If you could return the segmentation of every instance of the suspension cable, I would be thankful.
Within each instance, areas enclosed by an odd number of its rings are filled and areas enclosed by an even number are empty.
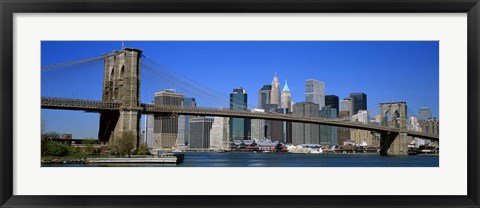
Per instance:
[[[99,56],[91,58],[81,60],[77,60],[63,63],[49,65],[43,66],[42,65],[41,70],[45,70],[49,69],[56,68],[73,65],[85,63],[96,61],[102,59],[104,59],[105,56],[103,55],[101,56]]]

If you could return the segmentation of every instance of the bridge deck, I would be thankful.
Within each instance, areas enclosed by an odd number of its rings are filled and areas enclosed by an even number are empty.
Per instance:
[[[46,98],[42,97],[41,107],[47,109],[56,109],[79,110],[93,112],[109,111],[128,110],[138,110],[145,114],[186,115],[211,116],[248,118],[255,119],[277,120],[295,122],[308,123],[350,128],[374,131],[379,132],[393,132],[400,133],[399,129],[395,128],[349,121],[324,118],[310,117],[301,116],[290,114],[289,115],[269,112],[254,112],[238,110],[213,108],[173,106],[156,106],[149,104],[142,104],[140,108],[131,109],[123,108],[120,103],[108,103],[100,101],[59,98]],[[407,135],[438,141],[439,139],[438,135],[433,135],[410,131],[406,131]]]

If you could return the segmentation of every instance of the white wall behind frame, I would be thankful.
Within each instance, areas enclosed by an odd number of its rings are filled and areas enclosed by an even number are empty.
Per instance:
[[[466,152],[457,147],[466,147],[467,141],[466,129],[467,115],[467,21],[466,14],[24,14],[16,13],[14,17],[14,91],[14,125],[14,194],[21,195],[107,195],[220,194],[237,194],[342,195],[346,194],[413,195],[465,195],[467,186],[466,171]],[[40,168],[40,140],[35,140],[40,133],[40,44],[41,40],[440,40],[440,114],[442,119],[440,133],[442,149],[439,168],[166,168]],[[318,187],[292,180],[284,184],[282,189],[252,189],[240,186],[233,189],[225,182],[231,177],[239,177],[247,175],[269,175],[271,181],[286,180],[280,175],[298,178],[328,178]],[[387,180],[388,184],[380,189],[373,187],[351,186],[347,189],[343,188],[344,179],[362,175],[362,180],[379,182]],[[436,182],[429,184],[429,190],[410,189],[411,178],[422,176]],[[118,31],[125,25],[136,25],[136,29]],[[183,182],[174,178],[198,178],[203,180],[191,180]],[[128,188],[121,182],[126,178],[132,180]],[[30,130],[26,131],[19,126],[28,126]]]

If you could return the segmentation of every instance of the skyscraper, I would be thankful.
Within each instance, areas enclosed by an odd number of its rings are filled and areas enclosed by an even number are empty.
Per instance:
[[[179,123],[178,126],[178,145],[181,146],[186,146],[189,144],[190,132],[190,120],[191,116],[187,115],[180,115],[178,118]],[[196,107],[196,102],[195,98],[184,98],[184,102],[183,100],[182,106],[187,107]]]
[[[373,139],[371,131],[365,130],[355,129],[351,129],[350,132],[351,140],[356,142],[354,143],[358,144],[362,144],[361,143],[366,141],[367,145],[372,145],[372,139]],[[352,116],[351,120],[355,122],[359,122],[363,123],[368,124],[370,120],[368,113],[366,110],[359,110],[357,114],[352,115]]]
[[[320,125],[320,144],[325,145],[337,145],[337,128],[336,126],[332,126]],[[319,117],[324,118],[328,118],[332,119],[337,118],[337,109],[334,108],[329,106],[327,106],[321,109],[319,113]]]
[[[367,110],[367,95],[364,93],[351,93],[350,95],[352,106],[352,110],[351,115],[358,114],[356,113],[360,110]]]
[[[178,118],[172,117],[155,116],[154,121],[154,148],[169,148],[177,146],[178,128]],[[175,90],[170,89],[159,92],[155,93],[155,97],[154,104],[155,106],[170,105],[181,106],[184,98],[183,94],[176,93]]]
[[[278,136],[278,133],[277,135],[273,135],[274,133],[272,132],[276,131],[280,131],[281,124],[272,120],[265,120],[265,138],[271,140],[273,139],[273,136]],[[265,107],[265,111],[268,112],[275,112],[277,108],[279,108],[280,107],[276,104],[267,104]]]
[[[340,110],[338,114],[338,118],[341,119],[345,119],[349,120],[350,119],[351,111],[351,98],[348,97],[340,101]],[[343,145],[344,143],[344,141],[348,141],[351,139],[350,130],[349,128],[342,127],[338,127],[337,130],[337,144],[339,145]]]
[[[230,118],[230,141],[239,140],[249,140],[250,132],[250,119],[238,118]],[[247,110],[247,94],[245,90],[241,87],[237,89],[233,89],[233,91],[230,95],[230,109],[239,110]]]
[[[210,131],[210,149],[218,149],[222,150],[230,148],[229,147],[229,118],[225,117],[214,117],[214,119],[211,130]]]
[[[265,109],[265,105],[268,104],[270,104],[271,92],[272,86],[270,85],[263,85],[263,87],[259,90],[258,95],[258,108],[263,109]]]
[[[280,94],[280,83],[277,75],[276,72],[272,81],[271,92],[271,96],[270,103],[273,104],[277,104],[279,106],[281,105]]]
[[[146,127],[145,135],[146,139],[145,144],[150,148],[154,148],[154,115],[152,114],[146,114],[145,117],[145,129]]]
[[[189,147],[194,149],[196,148],[205,149],[210,147],[210,131],[212,127],[213,122],[214,118],[199,117],[195,117],[190,119],[190,143]]]
[[[421,121],[426,121],[432,118],[432,114],[430,110],[427,106],[422,106],[419,111],[418,114],[418,120]]]
[[[318,80],[311,79],[307,79],[305,85],[306,93],[306,97],[305,101],[308,102],[312,102],[319,105],[319,109],[318,110],[325,106],[325,83]]]
[[[260,141],[262,141],[262,143],[265,139],[265,120],[261,119],[251,119],[251,140]],[[261,109],[253,109],[252,112],[265,112],[265,110]]]
[[[352,115],[351,113],[352,109],[352,105],[351,98],[346,98],[340,101],[340,110],[339,115],[341,111],[345,113],[342,113],[344,117],[348,112],[348,116]]]
[[[292,122],[282,121],[273,121],[272,124],[272,131],[279,133],[281,133],[279,137],[282,140],[278,140],[279,142],[292,144]],[[291,114],[291,109],[285,108],[277,108],[274,112],[281,114]],[[278,134],[272,132],[273,138]],[[275,139],[271,140],[275,142]],[[278,125],[282,125],[280,126],[278,128]]]
[[[281,104],[281,108],[286,108],[290,110],[291,112],[291,93],[288,86],[287,81],[288,80],[285,80],[285,84],[283,90],[282,89]]]
[[[339,107],[339,100],[338,96],[334,95],[326,95],[325,98],[325,105],[326,107],[330,107],[336,109],[337,113],[337,116],[340,110]]]
[[[317,144],[319,143],[319,124],[297,123],[293,122],[292,125],[292,141],[293,145],[306,144],[312,143]],[[319,113],[318,104],[310,102],[298,102],[293,105],[293,114],[296,115],[312,117],[318,117]]]

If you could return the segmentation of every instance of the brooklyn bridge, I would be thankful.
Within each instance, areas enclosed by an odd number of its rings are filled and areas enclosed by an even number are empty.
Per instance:
[[[50,65],[42,67],[42,77],[44,71],[64,66],[80,64],[93,61],[103,61],[103,71],[102,96],[101,100],[95,100],[80,98],[45,96],[42,92],[41,109],[53,109],[91,112],[100,114],[99,140],[103,142],[109,142],[126,132],[132,132],[138,139],[140,134],[140,118],[142,114],[152,114],[156,116],[176,117],[180,115],[212,116],[236,118],[243,118],[272,120],[325,125],[372,131],[380,134],[380,155],[408,155],[409,137],[416,137],[430,140],[439,141],[439,136],[410,130],[407,129],[407,102],[387,102],[379,104],[381,125],[360,123],[348,120],[301,116],[292,114],[285,114],[270,112],[254,112],[247,110],[237,110],[225,108],[190,107],[168,105],[157,105],[142,103],[140,99],[141,67],[151,68],[152,67],[141,63],[141,58],[148,58],[143,55],[141,50],[132,48],[123,48],[125,49],[89,59],[59,64]],[[147,73],[142,76],[149,76]]]

